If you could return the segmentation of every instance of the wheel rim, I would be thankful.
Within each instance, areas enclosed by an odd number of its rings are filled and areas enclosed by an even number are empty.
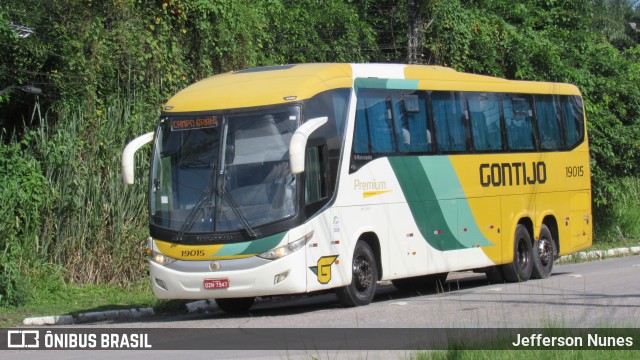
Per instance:
[[[368,289],[371,285],[373,277],[371,267],[368,261],[362,257],[357,257],[353,263],[353,271],[354,281],[356,288],[360,291]]]
[[[518,243],[518,264],[521,269],[525,269],[528,267],[529,263],[529,252],[524,239],[520,239]]]
[[[553,254],[552,255],[551,245],[549,240],[545,238],[541,238],[538,242],[538,250],[540,262],[544,267],[546,267],[552,262],[552,258]]]

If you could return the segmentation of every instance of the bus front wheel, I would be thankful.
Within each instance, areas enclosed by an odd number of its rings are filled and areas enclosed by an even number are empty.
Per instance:
[[[352,280],[349,285],[336,290],[336,294],[340,303],[345,306],[350,307],[368,305],[373,299],[377,284],[378,274],[375,257],[369,245],[363,241],[358,241],[354,251],[352,263]]]
[[[511,263],[503,265],[503,273],[504,277],[507,282],[523,282],[528,280],[531,276],[533,268],[533,258],[531,241],[531,237],[528,231],[524,225],[518,224],[516,228],[514,239],[514,258]]]

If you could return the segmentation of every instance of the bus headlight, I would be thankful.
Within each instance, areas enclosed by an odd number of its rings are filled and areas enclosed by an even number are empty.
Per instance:
[[[292,242],[288,244],[268,251],[256,256],[270,260],[275,260],[281,258],[290,254],[304,247],[308,241],[313,237],[313,231],[303,237]]]
[[[167,265],[177,261],[177,259],[152,251],[151,250],[150,256],[150,260],[156,263],[163,265]]]

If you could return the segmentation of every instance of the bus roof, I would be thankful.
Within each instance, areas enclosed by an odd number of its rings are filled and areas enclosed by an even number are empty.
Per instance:
[[[391,79],[389,87],[412,89],[505,92],[574,95],[580,95],[578,88],[571,84],[507,80],[495,77],[458,72],[447,67],[423,65],[316,63],[272,66],[248,69],[216,75],[197,82],[182,90],[167,102],[164,110],[168,112],[185,112],[232,109],[278,104],[307,99],[323,91],[338,88],[349,88],[354,86],[354,79]]]

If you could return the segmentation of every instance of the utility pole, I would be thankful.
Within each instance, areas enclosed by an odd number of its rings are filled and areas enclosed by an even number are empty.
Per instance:
[[[420,30],[421,18],[419,9],[419,5],[424,0],[407,0],[408,28],[408,43],[407,62],[410,64],[416,64],[419,62],[420,48]]]

